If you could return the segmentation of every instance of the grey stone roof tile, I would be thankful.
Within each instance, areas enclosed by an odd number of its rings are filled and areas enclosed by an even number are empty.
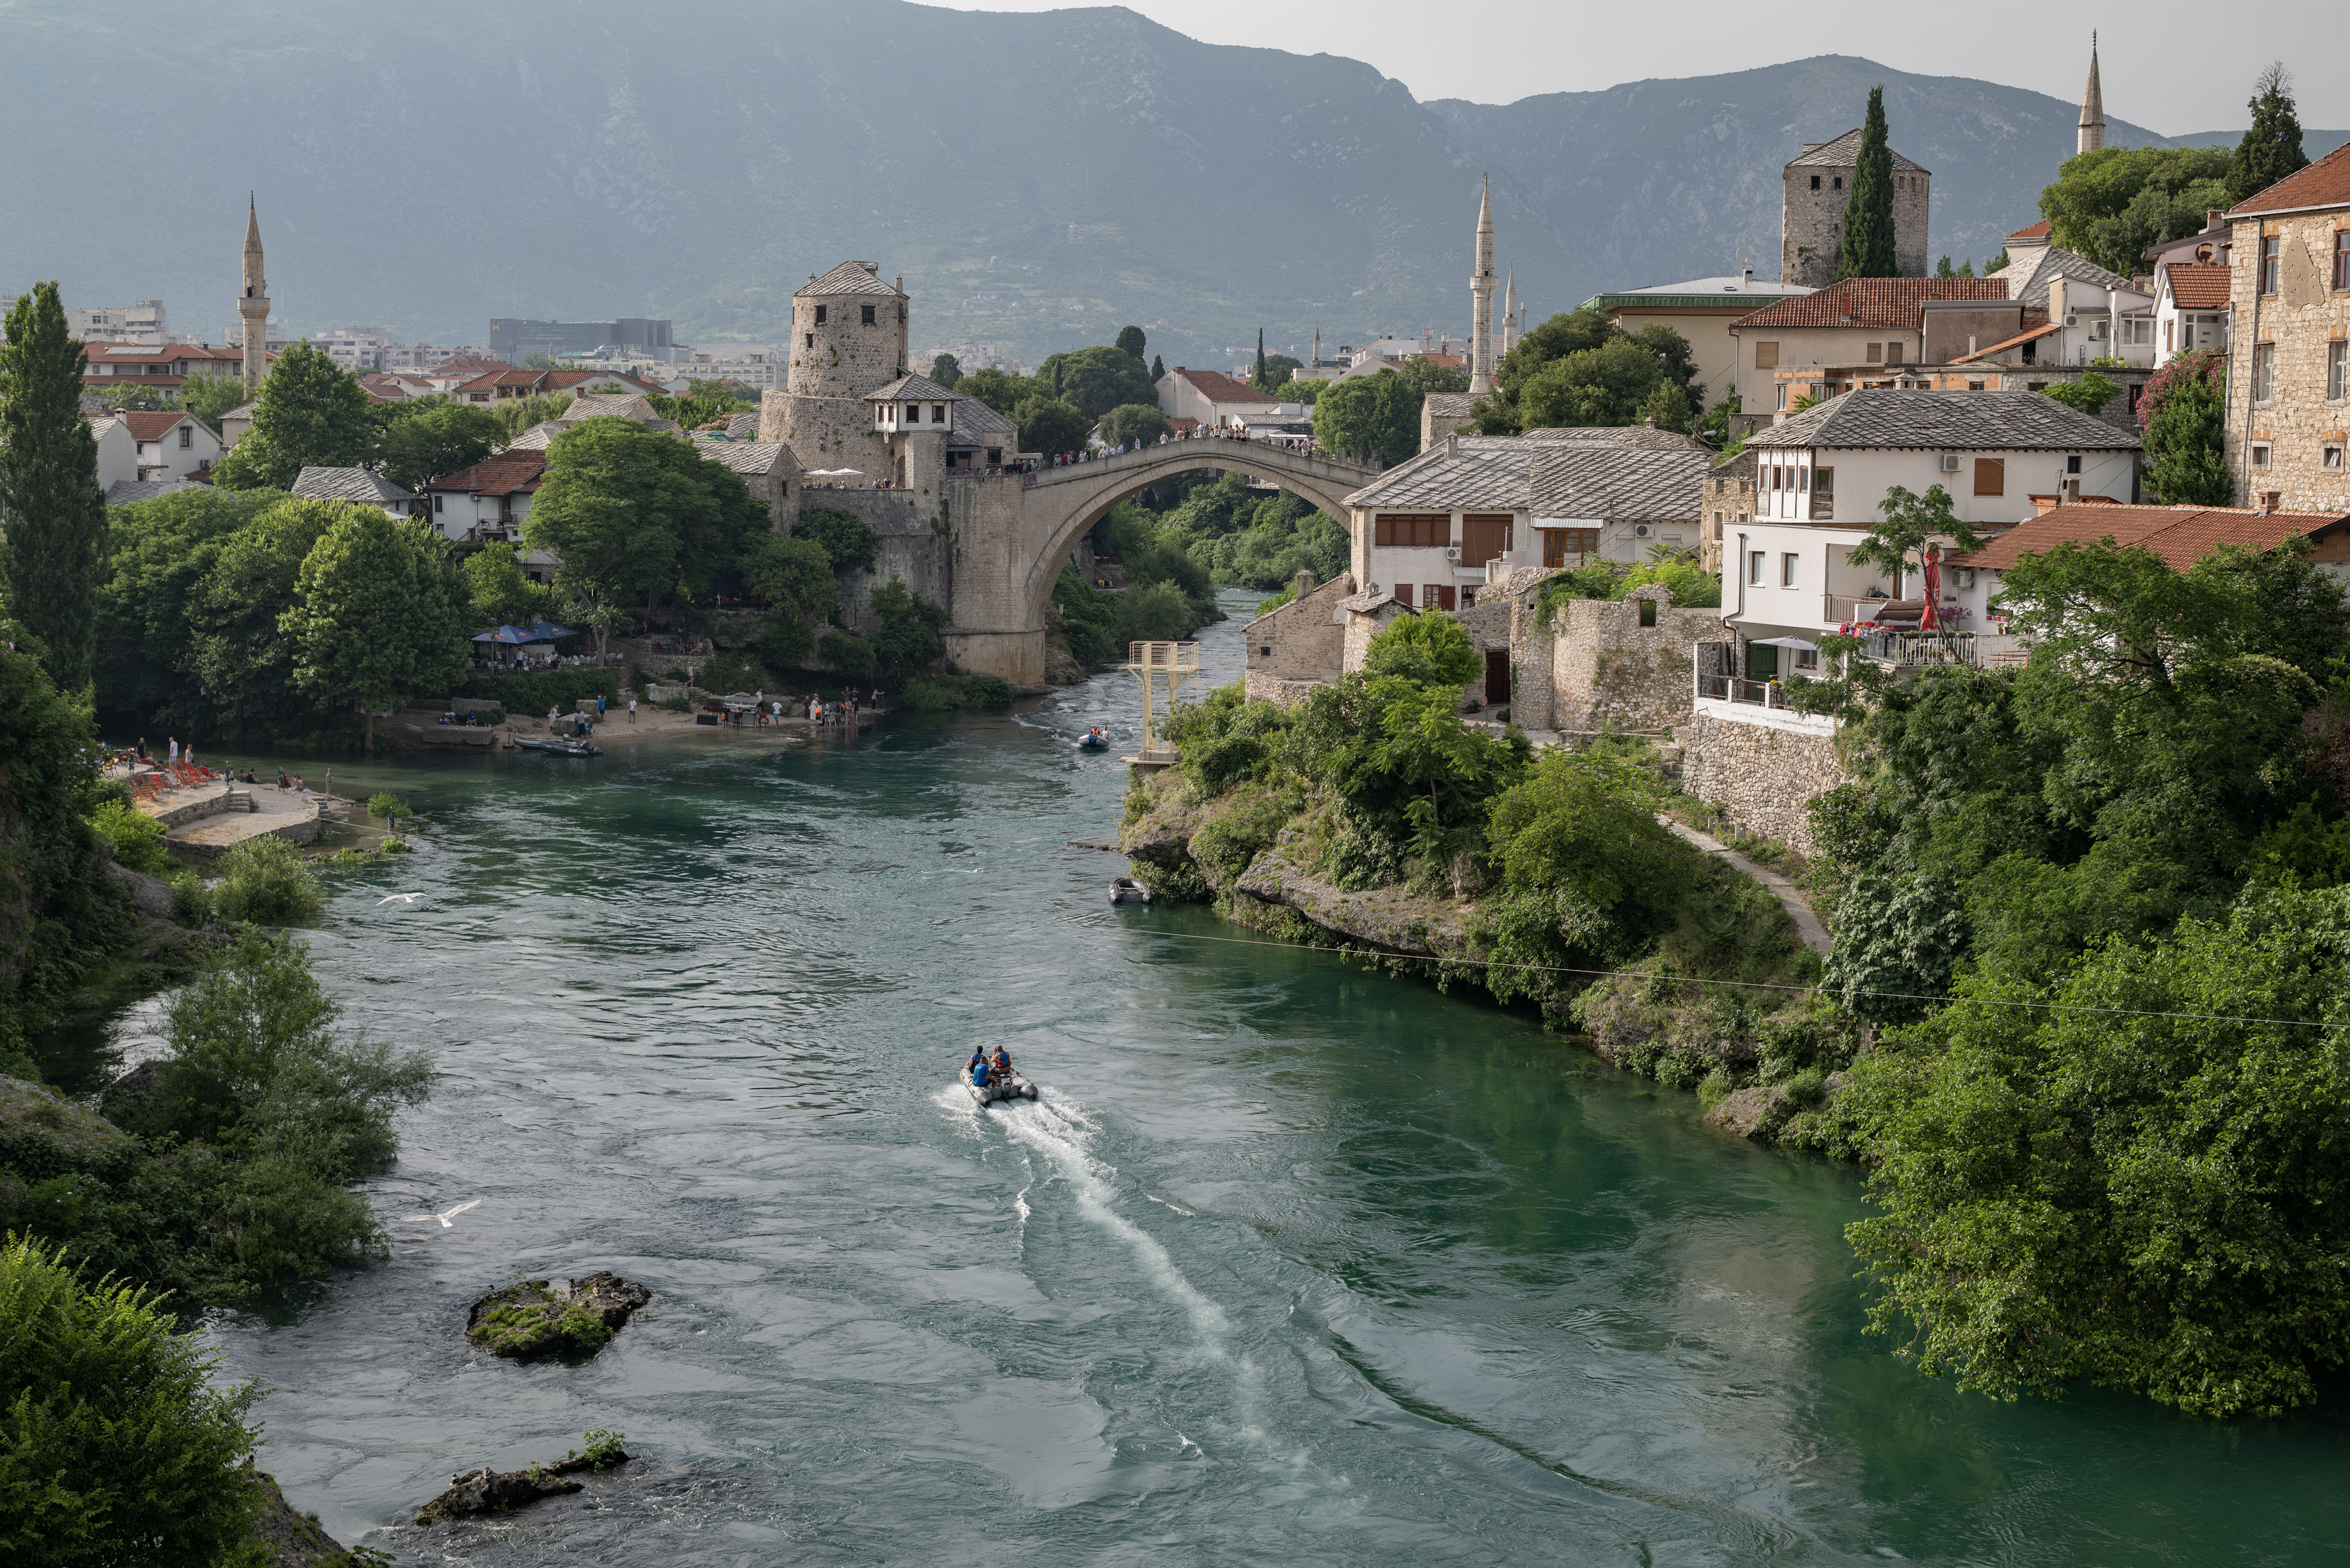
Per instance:
[[[1856,167],[1864,134],[1863,128],[1856,128],[1792,160],[1787,167],[1816,166],[1839,168]],[[1888,147],[1894,170],[1898,171],[1929,173],[1927,170]]]
[[[910,372],[864,396],[866,401],[923,400],[955,400],[956,395],[944,387],[920,374]]]
[[[738,441],[752,441],[756,440],[761,416],[757,411],[745,410],[733,414],[728,421],[725,432],[729,439]]]
[[[416,494],[364,468],[305,467],[301,469],[290,492],[302,498],[349,500],[378,505],[417,501]]]
[[[1400,465],[1347,497],[1349,505],[1397,509],[1524,511],[1544,516],[1621,520],[1695,521],[1700,506],[1700,483],[1711,461],[1706,449],[1683,436],[1641,427],[1545,431],[1538,437],[1458,437]]]
[[[172,480],[151,481],[122,480],[109,486],[104,495],[105,504],[110,507],[130,504],[153,499],[185,490],[202,487],[196,482],[188,480]]]
[[[2022,304],[2044,308],[2048,306],[2052,282],[2059,276],[2107,289],[2134,290],[2134,282],[2068,250],[2052,244],[2038,254],[2028,275],[2019,283],[2010,284],[2010,297]]]
[[[896,297],[899,290],[879,278],[877,270],[870,264],[848,260],[795,291],[794,296],[821,297],[857,295],[869,295]]]
[[[693,444],[700,455],[741,473],[764,475],[773,472],[780,462],[788,471],[796,471],[797,465],[785,442],[770,442],[723,441],[698,441]]]
[[[2119,451],[2138,449],[2137,436],[2034,392],[1917,390],[1892,389],[1860,389],[1836,396],[1748,438],[1750,448],[1870,447],[1892,449]]]

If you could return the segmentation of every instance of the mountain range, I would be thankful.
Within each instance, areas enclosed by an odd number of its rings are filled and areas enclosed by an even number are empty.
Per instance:
[[[397,8],[224,0],[190,11],[45,0],[0,0],[12,90],[0,98],[0,140],[16,149],[0,186],[0,287],[56,276],[74,306],[163,298],[174,330],[230,340],[247,192],[256,193],[276,312],[296,333],[360,323],[440,343],[486,343],[489,317],[671,317],[682,342],[774,343],[787,332],[791,290],[848,256],[905,277],[917,349],[980,340],[1029,360],[1141,323],[1169,364],[1229,365],[1263,327],[1271,348],[1465,328],[1479,180],[1491,175],[1500,251],[1535,320],[1604,290],[1735,272],[1742,247],[1762,277],[1777,271],[1781,165],[1859,122],[1870,87],[1884,86],[1894,147],[1934,172],[1930,250],[1982,262],[2022,223],[2074,143],[2076,106],[1984,80],[1914,76],[1843,56],[1496,105],[1418,100],[1399,83],[1351,58],[1202,44],[1119,7],[1022,14],[949,11],[887,0],[713,0],[671,8],[623,0],[405,0]],[[2234,131],[2170,137],[2114,120],[2116,145],[2232,143]],[[2311,131],[2313,157],[2345,134]]]

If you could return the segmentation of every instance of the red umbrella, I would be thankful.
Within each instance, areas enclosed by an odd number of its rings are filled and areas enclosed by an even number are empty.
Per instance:
[[[1920,623],[1921,631],[1939,629],[1938,606],[1940,595],[1940,579],[1939,566],[1941,553],[1939,547],[1929,547],[1924,554],[1924,604]]]

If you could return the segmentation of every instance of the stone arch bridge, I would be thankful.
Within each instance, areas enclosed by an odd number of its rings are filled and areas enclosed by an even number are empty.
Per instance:
[[[945,633],[950,656],[963,670],[995,675],[1022,687],[1042,684],[1045,667],[1045,613],[1063,565],[1076,542],[1117,503],[1174,474],[1201,469],[1240,472],[1291,490],[1345,524],[1350,514],[1345,498],[1378,476],[1378,467],[1297,452],[1271,443],[1208,438],[1170,442],[1088,462],[1015,475],[949,478],[941,487],[942,518],[952,544],[951,623]]]

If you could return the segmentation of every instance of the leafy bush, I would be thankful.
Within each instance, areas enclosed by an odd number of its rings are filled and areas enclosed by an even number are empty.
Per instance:
[[[885,680],[900,682],[937,663],[945,653],[942,631],[949,619],[947,610],[911,593],[901,578],[894,576],[872,592],[869,606],[883,624],[871,640],[875,665]]]
[[[1946,989],[1967,943],[1967,927],[1956,890],[1942,877],[1913,875],[1896,878],[1866,870],[1853,875],[1835,911],[1835,941],[1825,970],[1825,992],[1856,1016],[1882,1022],[1910,1022],[1926,1013]]]
[[[852,683],[870,680],[875,670],[875,653],[873,644],[856,633],[837,629],[825,633],[818,644],[818,651],[827,665],[837,673]]]
[[[368,801],[366,809],[369,816],[390,821],[412,815],[412,810],[396,795],[386,791],[370,796]]]
[[[848,511],[824,506],[805,506],[790,536],[819,545],[835,573],[873,569],[879,560],[879,542],[878,534],[864,519]]]
[[[574,668],[505,676],[477,672],[465,677],[454,695],[494,700],[511,712],[543,714],[550,706],[569,712],[579,700],[601,697],[608,702],[619,699],[619,672],[614,670]]]
[[[1369,674],[1398,676],[1422,685],[1459,689],[1483,670],[1483,657],[1456,619],[1440,612],[1400,616],[1372,639],[1367,649],[1363,668]]]
[[[162,875],[171,866],[165,848],[166,830],[161,823],[120,799],[103,801],[89,820],[99,836],[109,844],[115,861],[130,869],[153,876]]]
[[[213,919],[212,896],[198,873],[192,869],[182,869],[172,877],[173,919],[182,924],[193,927]]]
[[[2109,379],[2092,371],[2077,379],[2053,382],[2042,388],[2043,394],[2080,412],[2094,418],[2119,393],[2120,388]]]
[[[584,1434],[585,1450],[567,1451],[566,1459],[585,1459],[593,1469],[599,1470],[609,1468],[627,1457],[624,1449],[625,1432],[604,1428],[590,1428]]]
[[[998,677],[983,675],[972,675],[964,678],[962,684],[962,699],[967,707],[983,710],[998,710],[1009,708],[1016,693],[1011,684]]]
[[[914,711],[951,711],[963,707],[963,698],[951,680],[936,678],[924,678],[907,682],[899,691],[898,700],[900,704]]]
[[[221,920],[286,925],[314,918],[323,906],[315,878],[293,844],[274,835],[263,835],[236,845],[222,860],[223,876],[211,890],[213,911]]]
[[[108,1279],[92,1282],[54,1248],[17,1236],[0,1248],[0,1558],[26,1568],[109,1563],[204,1565],[249,1563],[257,1495],[240,1464],[259,1435],[244,1419],[259,1391],[250,1383],[216,1390],[207,1376],[216,1362],[194,1333],[181,1334],[153,1294]]]

